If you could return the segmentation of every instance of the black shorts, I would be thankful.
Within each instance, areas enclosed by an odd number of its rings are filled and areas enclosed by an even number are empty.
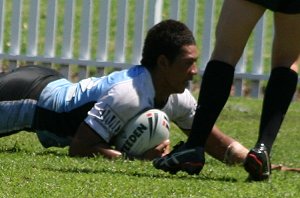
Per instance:
[[[18,68],[10,72],[6,73],[0,75],[0,101],[5,101],[25,99],[32,99],[36,100],[39,98],[40,94],[46,85],[51,82],[58,79],[64,78],[60,73],[52,69],[40,66],[30,65],[32,66],[26,66]]]
[[[257,4],[258,4],[262,6],[275,12],[279,12],[287,14],[299,14],[300,12],[300,1],[298,0],[246,0]]]

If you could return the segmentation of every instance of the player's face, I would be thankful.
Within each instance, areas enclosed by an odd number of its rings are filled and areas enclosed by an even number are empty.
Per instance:
[[[194,45],[187,45],[182,47],[182,51],[168,67],[169,73],[166,77],[166,81],[167,81],[169,87],[173,93],[180,93],[184,91],[184,90],[187,86],[189,81],[192,80],[193,76],[197,74],[197,67],[196,62],[198,58],[198,51],[196,46]]]

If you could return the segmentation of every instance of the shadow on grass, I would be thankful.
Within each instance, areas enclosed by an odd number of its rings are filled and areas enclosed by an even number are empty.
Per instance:
[[[17,147],[12,147],[10,148],[0,148],[0,153],[16,153],[23,152],[25,151]]]
[[[87,168],[67,168],[47,167],[49,168],[45,168],[45,170],[58,172],[71,173],[75,173],[82,174],[80,173],[95,174],[111,174],[120,175],[125,176],[123,175],[129,176],[138,177],[153,178],[162,179],[166,179],[193,180],[207,180],[223,182],[229,182],[233,183],[237,182],[237,179],[230,177],[222,177],[216,178],[218,177],[212,177],[202,174],[198,176],[194,175],[190,175],[182,173],[181,174],[173,175],[164,173],[158,174],[149,173],[137,172],[129,170],[117,170],[115,169],[113,170],[105,168],[101,169],[96,169],[98,170]]]
[[[36,152],[36,155],[41,156],[45,156],[50,155],[59,156],[57,157],[62,156],[68,156],[68,153],[59,151],[60,150],[53,150],[46,149],[46,150],[41,151],[43,152]]]
[[[7,147],[8,146],[2,147],[0,149],[0,153],[14,153],[27,152],[27,150],[21,149],[21,147],[18,142],[15,142],[13,146]]]
[[[34,151],[30,150],[26,149],[20,147],[16,145],[12,146],[14,147],[1,147],[0,149],[0,153],[31,153]],[[33,152],[36,154],[34,155],[43,156],[51,155],[54,156],[68,156],[68,154],[67,152],[63,152],[58,150],[54,150],[46,149],[45,150],[38,152]]]

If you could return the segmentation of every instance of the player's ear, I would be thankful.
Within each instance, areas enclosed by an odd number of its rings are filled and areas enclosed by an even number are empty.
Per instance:
[[[160,55],[159,57],[158,55],[157,64],[158,66],[162,68],[166,68],[170,65],[170,61],[168,59],[165,55]]]

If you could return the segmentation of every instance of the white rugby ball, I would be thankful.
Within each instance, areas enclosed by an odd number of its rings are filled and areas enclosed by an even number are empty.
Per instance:
[[[164,112],[157,109],[152,109],[144,112],[138,115],[131,120],[125,125],[124,130],[117,135],[114,143],[117,150],[121,151],[133,156],[139,156],[148,150],[158,145],[169,138],[169,133],[170,127],[169,118]]]

